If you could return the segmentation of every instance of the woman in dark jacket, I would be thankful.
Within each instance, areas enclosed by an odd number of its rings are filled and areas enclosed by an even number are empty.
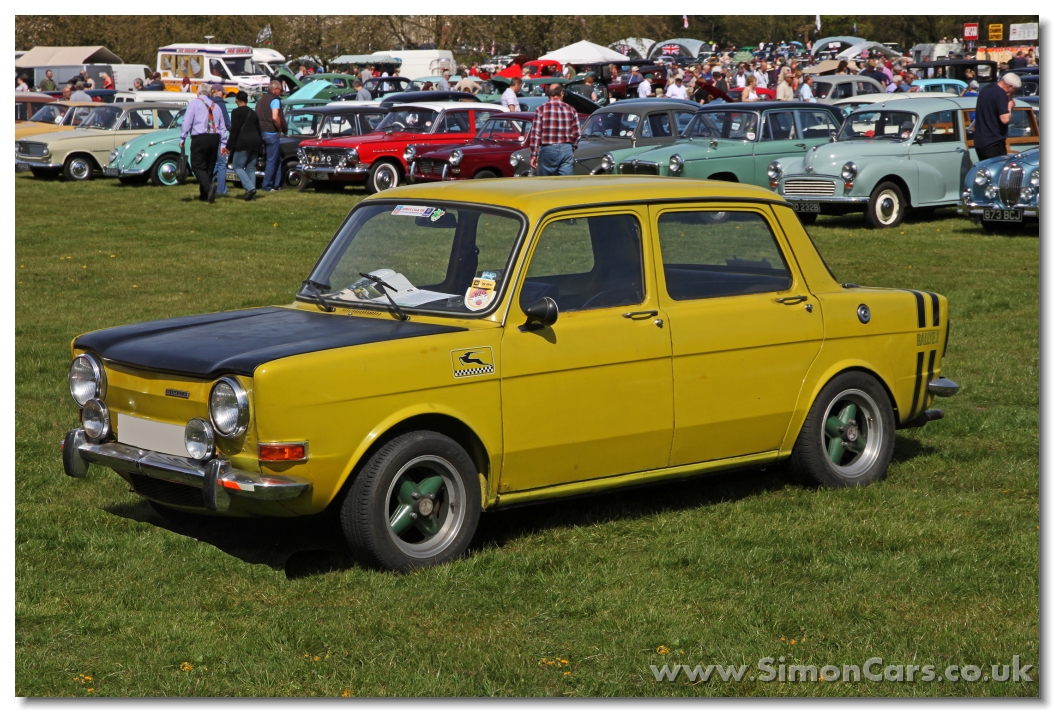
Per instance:
[[[256,177],[255,172],[257,157],[263,144],[258,115],[247,106],[248,95],[243,91],[239,91],[236,96],[237,108],[232,112],[228,148],[233,153],[232,166],[246,191],[245,200],[252,200],[256,192]]]

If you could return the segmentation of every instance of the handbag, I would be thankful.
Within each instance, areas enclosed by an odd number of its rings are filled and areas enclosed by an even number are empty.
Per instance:
[[[176,179],[179,184],[185,183],[189,177],[190,169],[189,171],[188,159],[184,147],[181,146],[180,153],[177,163],[176,174]]]

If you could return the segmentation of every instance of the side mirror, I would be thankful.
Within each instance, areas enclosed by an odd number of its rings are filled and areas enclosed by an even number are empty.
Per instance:
[[[925,136],[924,132],[919,132],[915,137],[913,141],[914,144],[921,144],[925,141]]]
[[[557,303],[551,297],[543,297],[527,307],[524,312],[528,318],[527,322],[519,327],[519,331],[533,331],[542,329],[546,326],[550,326],[557,321],[559,312]]]

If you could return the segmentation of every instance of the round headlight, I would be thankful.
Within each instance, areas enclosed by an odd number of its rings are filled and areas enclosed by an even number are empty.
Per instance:
[[[675,154],[670,157],[669,164],[669,171],[671,175],[679,175],[683,169],[684,162],[681,156],[677,154]]]
[[[998,188],[994,185],[990,184],[984,189],[985,197],[990,200],[995,200],[998,196]]]
[[[108,410],[104,403],[97,398],[93,398],[86,403],[82,412],[82,423],[86,436],[93,440],[100,440],[108,435],[110,431],[110,418]]]
[[[197,417],[188,421],[185,430],[184,442],[187,451],[191,458],[198,460],[203,460],[211,456],[214,452],[215,445],[213,427],[207,422]]]
[[[88,354],[82,354],[75,358],[70,367],[68,377],[70,392],[76,403],[80,406],[84,406],[90,399],[105,397],[105,373],[101,363],[95,356]]]
[[[306,162],[306,157],[307,155],[303,148],[297,148],[296,154],[301,163]]]
[[[1037,189],[1037,191],[1040,186],[1040,172],[1037,168],[1032,174],[1030,178],[1030,185]]]
[[[987,168],[981,168],[976,171],[974,178],[975,185],[979,186],[983,186],[989,182],[990,178],[990,173]]]
[[[609,153],[605,153],[602,158],[600,164],[600,170],[607,172],[612,170],[615,165],[615,161],[613,155]]]
[[[456,149],[450,152],[449,162],[451,166],[455,166],[459,165],[463,157],[463,154],[461,150]]]
[[[112,163],[116,160],[119,154],[119,149],[113,148],[109,154],[109,162]]]
[[[213,427],[218,434],[225,437],[236,437],[244,433],[249,419],[249,407],[246,392],[238,382],[232,378],[225,377],[218,380],[212,389],[209,398],[209,414]]]
[[[512,153],[509,160],[511,166],[516,167],[520,164],[521,160],[521,156],[517,153]]]
[[[346,157],[347,161],[352,162],[356,162],[359,160],[359,156],[357,148],[351,148],[346,151]]]
[[[781,177],[783,170],[781,163],[778,161],[774,161],[768,165],[767,174],[771,180],[777,180]]]
[[[1020,196],[1022,202],[1027,202],[1031,200],[1035,193],[1035,191],[1029,184],[1021,188]]]
[[[146,156],[146,150],[141,150],[137,152],[134,158],[134,164],[138,164],[142,162]]]
[[[50,151],[49,147],[45,146],[43,149],[43,156],[46,157],[50,155]]]
[[[850,182],[856,177],[858,169],[856,164],[853,161],[848,162],[842,167],[841,174],[843,181]]]
[[[414,146],[407,146],[404,151],[404,159],[408,162],[413,161],[416,155],[416,150]]]

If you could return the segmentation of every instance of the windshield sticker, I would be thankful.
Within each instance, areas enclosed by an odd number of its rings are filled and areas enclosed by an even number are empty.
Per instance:
[[[494,374],[495,370],[493,355],[491,347],[485,346],[451,351],[453,374],[455,379]]]
[[[399,205],[390,213],[397,216],[399,215],[417,217],[423,217],[432,214],[434,208],[427,206]]]
[[[496,281],[492,279],[476,278],[468,289],[465,295],[464,301],[466,308],[472,311],[478,311],[487,307],[493,301],[496,291]]]
[[[430,219],[431,222],[437,222],[445,213],[445,211],[441,209],[437,208],[432,211]]]

